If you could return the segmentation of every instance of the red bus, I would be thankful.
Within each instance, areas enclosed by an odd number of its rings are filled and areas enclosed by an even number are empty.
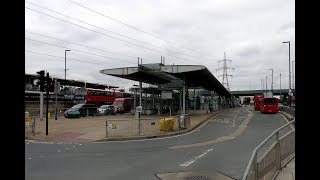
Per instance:
[[[254,95],[254,110],[260,110],[260,100],[261,102],[264,98],[264,94],[258,94]]]
[[[278,113],[278,99],[276,98],[264,98],[260,103],[260,109],[261,113]]]
[[[116,98],[131,97],[131,93],[117,91],[115,90],[106,90],[100,89],[86,88],[82,87],[75,90],[75,97],[74,95],[75,100],[75,104],[86,103],[94,104],[98,107],[102,105],[108,104],[111,105],[114,101]]]

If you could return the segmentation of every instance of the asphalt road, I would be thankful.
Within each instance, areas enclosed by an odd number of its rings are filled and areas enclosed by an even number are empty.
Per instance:
[[[40,180],[44,179],[48,180],[53,179],[66,180],[75,179],[79,180],[134,179],[144,179],[148,180],[157,179],[163,174],[171,172],[205,171],[221,173],[236,179],[241,179],[254,148],[276,129],[287,122],[280,114],[261,114],[251,108],[244,108],[233,108],[213,118],[199,128],[187,134],[156,139],[138,140],[134,140],[122,142],[80,143],[66,143],[60,142],[50,143],[40,142],[34,143],[26,142],[25,149],[25,176],[27,180]]]

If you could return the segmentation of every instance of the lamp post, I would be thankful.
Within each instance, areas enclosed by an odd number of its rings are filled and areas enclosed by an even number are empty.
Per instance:
[[[295,89],[295,76],[294,72],[295,66],[294,65],[295,61],[292,61],[292,77],[293,85],[293,89]]]
[[[66,65],[66,52],[68,51],[72,51],[70,50],[65,50],[65,81],[66,79],[66,70],[67,72]]]
[[[266,76],[266,96],[267,94],[267,77],[269,76]]]
[[[280,74],[280,102],[281,100],[281,72]]]
[[[268,69],[272,71],[272,75],[270,76],[272,76],[271,87],[271,91],[273,94],[273,69]]]
[[[291,72],[290,63],[291,65],[290,56],[290,41],[286,41],[281,43],[288,43],[289,47],[289,91],[288,95],[289,101],[289,105],[291,108],[291,95],[290,97],[291,93]]]

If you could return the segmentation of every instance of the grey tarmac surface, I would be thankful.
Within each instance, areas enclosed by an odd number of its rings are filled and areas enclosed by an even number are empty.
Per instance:
[[[26,142],[25,147],[25,177],[30,180],[51,179],[67,180],[72,179],[82,180],[87,179],[93,180],[120,179],[160,179],[155,175],[170,173],[196,171],[218,172],[236,179],[240,179],[244,172],[250,157],[254,148],[270,134],[276,129],[286,123],[285,119],[279,114],[263,114],[250,108],[233,108],[208,121],[204,126],[190,133],[173,137],[168,137],[156,139],[136,140],[121,142],[81,143],[39,143]],[[252,115],[247,126],[241,134],[236,137],[224,141],[219,143],[205,143],[223,136],[227,136],[237,130],[244,121],[252,112]],[[170,149],[171,146],[192,145],[203,141],[205,145],[186,148]]]

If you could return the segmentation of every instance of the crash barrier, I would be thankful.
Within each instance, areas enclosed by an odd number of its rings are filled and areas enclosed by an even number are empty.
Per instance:
[[[242,180],[258,180],[262,179],[265,180],[274,179],[277,175],[281,168],[285,166],[295,155],[295,130],[292,124],[296,121],[292,119],[292,121],[286,124],[279,128],[270,135],[259,145],[255,148],[248,164]]]

